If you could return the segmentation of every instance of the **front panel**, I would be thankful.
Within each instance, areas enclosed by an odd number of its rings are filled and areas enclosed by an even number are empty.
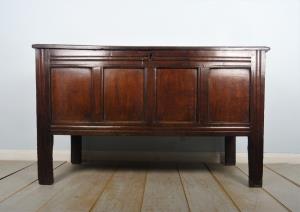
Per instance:
[[[103,69],[104,99],[104,122],[141,122],[145,121],[145,69],[141,68],[118,68],[108,67]]]
[[[197,106],[198,72],[198,68],[183,68],[166,67],[162,68],[156,68],[155,73],[155,95],[156,99],[155,110],[155,121],[158,123],[193,123],[197,121]]]
[[[250,68],[230,67],[215,67],[207,70],[207,119],[208,123],[215,124],[242,124],[250,122]]]
[[[101,56],[101,51],[95,56],[80,56],[80,51],[76,51],[77,56],[51,56],[50,79],[52,129],[66,129],[71,130],[80,129],[106,133],[119,131],[131,134],[137,133],[136,130],[142,130],[151,134],[169,134],[173,130],[179,133],[195,134],[208,131],[231,133],[234,130],[240,132],[248,132],[250,128],[250,109],[252,114],[254,109],[249,106],[254,104],[252,79],[255,69],[251,61],[251,57],[234,58],[230,55],[230,60],[225,56],[216,58],[212,56],[205,58],[186,58],[168,57],[164,55],[159,59],[157,52],[152,53],[152,58],[126,58],[122,56]],[[148,53],[140,52],[141,56]]]
[[[92,89],[92,71],[90,68],[82,67],[58,67],[56,68],[52,68],[50,73],[51,77],[50,81],[51,93],[52,122],[56,123],[73,122],[87,122],[92,120],[92,102],[93,98]]]

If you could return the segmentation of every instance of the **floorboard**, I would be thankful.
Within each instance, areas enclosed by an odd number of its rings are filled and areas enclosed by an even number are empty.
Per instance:
[[[0,211],[8,211],[12,212],[23,211],[36,211],[44,205],[48,201],[56,195],[62,190],[63,190],[65,185],[73,178],[73,172],[77,170],[79,166],[74,166],[69,163],[64,163],[64,164],[55,169],[54,170],[55,183],[51,186],[47,186],[39,185],[38,180],[13,195],[1,203],[0,204]]]
[[[121,165],[116,163],[108,165],[94,163],[77,165],[63,162],[54,162],[55,184],[47,186],[38,184],[36,163],[17,161],[0,161],[0,208],[0,212],[39,211],[107,211],[111,212],[118,211],[143,212],[147,211],[164,212],[189,211],[193,212],[204,211],[300,211],[300,189],[299,185],[300,175],[300,164],[267,164],[264,168],[264,179],[263,188],[248,188],[248,164],[227,167],[219,164],[195,164],[182,163],[178,165],[173,163],[165,164],[141,165],[125,164]]]
[[[0,203],[4,201],[4,200],[8,198],[15,193],[21,190],[36,181],[37,181],[37,163],[33,164],[33,165],[21,170],[21,171],[15,173],[1,180],[0,181]],[[59,166],[63,164],[65,162],[54,162],[53,165],[54,168]]]
[[[284,177],[289,180],[295,184],[299,187],[300,187],[300,164],[269,164],[265,166],[272,170],[283,177]]]
[[[194,165],[183,164],[179,166],[180,176],[181,176],[185,192],[189,206],[192,212],[205,211],[238,211],[238,210],[232,201],[224,191],[213,177],[206,167],[202,164]]]
[[[0,161],[0,180],[19,171],[29,166],[34,164],[34,162],[32,161]]]
[[[273,212],[278,211],[286,211],[288,210],[266,192],[260,188],[248,188],[248,176],[236,167],[232,166],[229,167],[218,164],[209,164],[208,166],[211,171],[216,178],[226,191],[227,193],[235,203],[241,211],[262,211],[260,212],[271,211]]]
[[[115,212],[120,212],[118,211],[127,212],[136,212],[140,211],[143,198],[144,189],[145,185],[146,173],[145,169],[138,169],[140,168],[133,169],[123,168],[119,168],[114,174],[97,201],[92,210],[92,211],[103,212],[108,212],[106,211]]]
[[[114,170],[113,168],[109,168],[98,166],[86,166],[82,165],[80,169],[73,173],[72,179],[67,182],[61,187],[65,187],[38,210],[41,211],[54,211],[52,212],[61,211],[89,211],[92,206],[97,200],[97,196],[101,194],[107,182],[113,174]]]
[[[263,179],[263,188],[274,197],[292,211],[300,211],[300,203],[299,205],[300,197],[300,188],[294,184],[277,174],[266,168],[264,168]],[[239,164],[238,166],[241,170],[247,174],[248,174],[248,168],[247,164]]]
[[[148,170],[146,183],[145,188],[144,198],[142,208],[142,212],[148,211],[163,212],[168,211],[177,212],[181,212],[190,211],[186,198],[178,171],[176,166],[169,166],[167,167],[163,166],[159,168],[151,168]]]

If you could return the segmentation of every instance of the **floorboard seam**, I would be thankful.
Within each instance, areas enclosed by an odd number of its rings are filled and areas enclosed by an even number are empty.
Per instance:
[[[290,209],[281,202],[274,196],[268,191],[263,187],[260,188],[270,196],[281,205],[288,211],[293,211]],[[240,171],[248,177],[248,174],[242,170],[242,169],[237,166],[236,166]]]
[[[224,186],[222,184],[213,173],[212,171],[206,163],[203,163],[203,164],[209,172],[213,178],[220,187],[221,189],[225,194],[231,201],[236,208],[237,210],[241,212],[242,211],[234,200],[231,196],[226,190]]]
[[[290,209],[282,203],[268,191],[266,189],[262,188],[262,190],[263,190],[274,199],[288,211],[292,212],[292,210]]]
[[[4,202],[5,201],[14,195],[23,190],[37,181],[38,181],[37,177],[36,179],[26,185],[19,189],[14,192],[8,196],[1,200],[0,199],[0,203]],[[58,168],[66,163],[66,161],[65,161],[59,165],[58,166],[54,168],[54,170]]]
[[[36,212],[41,211],[43,207],[45,207],[48,203],[49,202],[53,199],[55,198],[57,193],[64,189],[64,187],[61,188],[47,200],[36,210]]]
[[[141,206],[140,207],[140,212],[142,211],[144,200],[145,195],[146,185],[147,181],[148,169],[145,170],[146,173],[145,173],[144,188],[142,196]]]
[[[292,183],[298,187],[300,187],[300,185],[293,181],[287,177],[286,177],[278,172],[274,170],[270,167],[269,167],[266,165],[264,165],[264,167],[271,171],[280,176],[286,180]]]
[[[0,180],[1,180],[10,176],[23,170],[35,164],[37,162],[34,162],[18,170],[11,173],[0,178]]]
[[[188,210],[191,212],[192,211],[187,197],[186,191],[184,186],[182,177],[180,173],[178,164],[176,164],[177,172],[178,172],[181,184],[184,194],[188,207]]]
[[[98,196],[94,202],[91,206],[89,210],[87,211],[91,212],[95,206],[98,201],[101,197],[109,183],[112,181],[113,177],[118,169],[119,168],[115,168],[115,169],[108,180],[107,181],[102,190],[99,194]]]

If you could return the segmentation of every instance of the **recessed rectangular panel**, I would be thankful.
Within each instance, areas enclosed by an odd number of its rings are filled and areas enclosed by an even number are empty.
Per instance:
[[[246,123],[249,122],[249,106],[250,102],[249,98],[250,92],[250,69],[230,68],[214,68],[209,70],[208,77],[208,121],[211,122]]]
[[[196,122],[196,112],[197,90],[197,69],[192,69],[184,68],[180,69],[170,68],[162,68],[156,70],[156,120],[159,122]]]
[[[55,122],[66,122],[71,121],[80,122],[91,121],[92,105],[92,78],[91,69],[87,68],[53,68],[51,71],[51,86],[52,102],[51,106],[52,110],[52,120]]]
[[[104,68],[104,121],[143,121],[144,119],[144,69],[124,68]]]

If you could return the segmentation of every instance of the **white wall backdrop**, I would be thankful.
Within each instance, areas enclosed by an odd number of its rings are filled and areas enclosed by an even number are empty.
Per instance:
[[[300,25],[300,0],[294,0],[194,0],[164,0],[153,0],[149,1],[135,0],[120,1],[112,0],[108,1],[90,0],[53,0],[49,1],[37,0],[1,0],[0,5],[0,133],[0,149],[36,149],[35,88],[35,73],[34,52],[30,44],[37,43],[94,44],[109,45],[263,45],[270,46],[271,50],[267,55],[266,90],[265,125],[265,152],[275,152],[300,153]],[[57,137],[55,144],[55,149],[66,149],[70,146],[67,137]],[[247,151],[245,139],[239,139],[238,151],[243,152]],[[199,143],[200,149],[203,144]]]

